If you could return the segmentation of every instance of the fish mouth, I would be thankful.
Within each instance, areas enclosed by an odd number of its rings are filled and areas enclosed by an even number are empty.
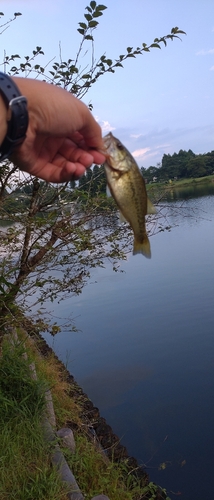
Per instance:
[[[106,156],[106,161],[104,165],[106,167],[107,167],[113,171],[117,171],[116,170],[112,165],[112,158],[109,154],[107,155]]]
[[[109,132],[103,139],[104,144],[106,149],[109,147],[112,141],[112,137],[113,137],[111,132]]]

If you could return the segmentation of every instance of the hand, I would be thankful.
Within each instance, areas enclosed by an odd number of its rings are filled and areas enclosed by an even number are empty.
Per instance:
[[[11,158],[14,163],[21,169],[46,181],[56,183],[60,183],[78,179],[92,163],[102,164],[105,160],[105,155],[98,151],[103,149],[103,145],[100,127],[93,117],[86,105],[72,95],[68,92],[56,86],[52,85],[36,80],[14,77],[14,80],[21,92],[28,99],[29,124],[26,138],[22,145],[15,151]]]

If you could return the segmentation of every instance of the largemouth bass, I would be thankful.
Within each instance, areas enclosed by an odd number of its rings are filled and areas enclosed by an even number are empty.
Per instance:
[[[117,204],[121,213],[125,220],[129,222],[134,232],[134,241],[133,254],[142,253],[146,258],[151,258],[150,243],[146,232],[145,217],[146,213],[156,213],[156,209],[148,199],[144,180],[136,163],[133,157],[118,139],[114,137],[111,132],[104,137],[105,150],[107,151],[106,161],[104,165],[109,189]]]

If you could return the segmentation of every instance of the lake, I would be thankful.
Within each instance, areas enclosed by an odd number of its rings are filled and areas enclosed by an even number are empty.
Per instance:
[[[213,500],[214,440],[214,199],[214,185],[208,189],[194,187],[193,191],[170,191],[160,210],[166,210],[168,226],[175,226],[169,231],[160,232],[150,238],[153,259],[149,260],[140,255],[128,255],[128,260],[120,265],[124,272],[115,273],[107,262],[105,269],[95,269],[81,295],[51,306],[62,325],[64,318],[72,315],[79,332],[63,331],[53,339],[48,333],[43,336],[62,360],[115,432],[127,448],[129,455],[136,457],[140,464],[144,464],[151,480],[166,488],[170,497],[175,500],[178,496],[184,500]]]

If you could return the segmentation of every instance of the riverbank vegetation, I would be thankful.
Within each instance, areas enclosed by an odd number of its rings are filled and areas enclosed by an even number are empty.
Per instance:
[[[60,299],[67,294],[79,294],[90,275],[90,269],[99,266],[103,266],[106,258],[111,261],[114,269],[117,270],[119,261],[125,259],[132,244],[130,230],[125,226],[120,227],[114,210],[109,207],[109,203],[103,194],[104,186],[104,168],[95,167],[82,178],[76,187],[73,183],[56,187],[20,173],[8,160],[1,165],[0,174],[0,218],[4,220],[9,218],[12,224],[1,235],[0,290],[0,311],[2,315],[12,308],[15,300],[20,302],[26,309],[32,301],[31,297],[37,297],[38,304],[43,305],[46,300]],[[80,42],[75,55],[64,62],[60,56],[59,62],[54,58],[54,63],[40,64],[45,51],[38,45],[32,53],[22,59],[17,53],[5,57],[4,63],[9,75],[22,75],[26,77],[42,78],[48,82],[61,86],[74,94],[77,98],[82,98],[98,80],[107,73],[113,73],[124,65],[127,59],[137,57],[145,52],[166,46],[168,42],[180,37],[184,32],[177,27],[172,28],[170,33],[153,41],[148,46],[145,42],[135,48],[129,46],[114,60],[102,53],[96,61],[94,57],[95,32],[107,7],[92,0],[85,10],[83,22],[79,22],[77,30],[80,36]],[[17,12],[9,23],[14,21],[21,13]],[[82,69],[82,61],[84,57],[84,72]],[[8,25],[3,22],[2,27]]]
[[[90,499],[94,496],[102,493],[108,496],[112,500],[147,500],[151,498],[166,499],[166,492],[154,484],[149,482],[146,473],[138,475],[137,470],[132,470],[127,459],[123,459],[118,462],[114,461],[114,447],[111,451],[112,457],[105,456],[89,437],[88,429],[92,426],[84,412],[84,401],[86,396],[81,394],[75,383],[68,382],[68,374],[62,364],[58,362],[52,353],[47,354],[45,358],[39,352],[41,340],[32,340],[21,327],[14,330],[19,333],[16,338],[7,335],[1,342],[0,367],[0,435],[1,444],[0,455],[0,496],[2,500],[16,499],[23,500],[67,500],[67,486],[61,482],[56,468],[52,465],[51,458],[52,448],[45,438],[43,424],[45,402],[44,391],[51,387],[57,429],[64,427],[70,427],[74,429],[76,448],[75,453],[71,453],[68,449],[63,448],[63,452],[79,486],[85,498]],[[37,380],[33,379],[31,375],[30,364],[35,363]]]
[[[214,151],[202,154],[197,155],[190,150],[187,151],[181,150],[179,152],[172,155],[168,154],[164,154],[161,162],[156,166],[151,166],[147,169],[141,166],[141,171],[145,179],[148,183],[153,182],[159,182],[163,183],[169,181],[169,180],[173,181],[184,179],[198,178],[213,175],[214,173]]]
[[[90,275],[90,270],[97,266],[103,266],[106,258],[112,262],[114,270],[118,270],[118,263],[125,258],[132,245],[132,234],[127,226],[119,226],[116,214],[104,193],[104,167],[94,167],[77,185],[73,183],[56,187],[19,172],[15,165],[8,161],[3,161],[0,171],[0,217],[5,224],[1,231],[0,260],[0,323],[2,328],[17,316],[17,303],[25,315],[32,314],[31,309],[36,303],[39,321],[54,334],[59,330],[55,323],[45,325],[45,300],[61,300],[68,294],[79,294]],[[0,388],[1,408],[0,412],[1,452],[1,471],[0,492],[2,500],[17,499],[27,500],[34,499],[42,500],[65,499],[66,492],[58,481],[55,472],[50,466],[50,459],[46,445],[43,440],[40,423],[43,406],[43,388],[48,384],[52,389],[58,425],[63,425],[70,417],[81,430],[77,437],[77,458],[73,458],[72,467],[80,486],[88,497],[104,490],[112,500],[122,499],[161,498],[156,485],[140,485],[135,475],[130,475],[125,463],[119,467],[113,462],[104,465],[99,454],[94,457],[93,445],[86,438],[79,420],[78,406],[68,395],[69,390],[63,378],[59,377],[52,358],[41,360],[32,346],[27,346],[29,359],[34,359],[38,370],[38,382],[29,380],[26,362],[22,357],[22,344],[15,347],[12,354],[8,344],[4,343],[0,360]],[[18,53],[5,56],[4,63],[8,74],[40,78],[63,87],[81,99],[101,76],[119,70],[128,58],[134,58],[161,46],[166,46],[167,42],[179,37],[183,32],[176,27],[168,34],[155,40],[148,45],[144,43],[135,48],[129,46],[114,60],[102,53],[96,61],[94,57],[94,33],[106,8],[92,0],[85,10],[83,22],[77,23],[80,42],[74,55],[66,61],[62,60],[60,51],[59,63],[55,58],[53,65],[43,63],[44,52],[39,45],[22,59]],[[13,19],[1,24],[1,36],[9,24],[22,14],[16,11]]]

